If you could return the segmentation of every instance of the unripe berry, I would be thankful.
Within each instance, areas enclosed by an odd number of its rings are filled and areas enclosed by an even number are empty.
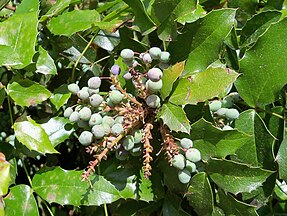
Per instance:
[[[96,139],[100,139],[104,137],[105,133],[105,131],[102,125],[94,125],[92,128],[92,132]]]
[[[234,103],[232,97],[228,96],[226,96],[222,101],[222,107],[229,108],[231,108],[232,107]]]
[[[77,122],[78,127],[80,128],[84,128],[88,127],[88,122],[83,120],[79,119]]]
[[[240,101],[240,97],[239,93],[235,92],[231,92],[228,96],[232,98],[233,102],[236,103]]]
[[[90,118],[92,114],[91,109],[87,107],[83,107],[79,112],[79,116],[81,120],[88,121]]]
[[[209,107],[210,111],[215,112],[220,109],[222,105],[221,101],[216,100],[212,101],[209,105]]]
[[[140,64],[135,60],[133,60],[132,65],[132,67],[136,67]]]
[[[220,109],[216,111],[216,114],[219,116],[224,117],[228,109],[226,108],[220,108]]]
[[[159,68],[151,68],[148,72],[147,74],[148,78],[149,79],[154,82],[155,82],[159,81],[162,77],[163,73],[162,72]]]
[[[124,97],[122,93],[120,91],[116,90],[112,90],[109,95],[109,97],[112,103],[116,105],[117,104],[118,104],[122,101]]]
[[[135,157],[140,156],[142,154],[142,150],[141,145],[136,145],[138,146],[133,146],[135,147],[130,150],[130,154]]]
[[[124,116],[117,116],[115,119],[115,125],[116,123],[123,124],[124,122],[124,118],[125,120]]]
[[[228,120],[233,120],[239,118],[239,114],[240,115],[238,111],[238,110],[232,108],[227,110],[225,115]]]
[[[119,65],[113,65],[111,68],[111,73],[114,75],[119,75],[121,71],[121,69]]]
[[[111,129],[111,133],[116,136],[120,135],[124,130],[123,126],[121,125],[123,124],[116,123],[118,124],[114,124]]]
[[[147,88],[148,92],[153,93],[160,91],[160,89],[161,89],[163,85],[162,80],[160,80],[156,82],[150,81],[152,80],[147,80],[146,85],[146,90]]]
[[[64,117],[69,118],[72,113],[73,113],[73,109],[70,107],[68,107],[64,112]]]
[[[80,119],[79,114],[79,113],[75,111],[70,115],[69,120],[69,121],[73,123],[74,122],[78,121]]]
[[[160,98],[156,95],[149,95],[146,100],[146,104],[150,107],[152,108],[156,108],[159,107],[160,103]]]
[[[108,126],[111,127],[113,126],[115,122],[113,118],[110,116],[104,116],[102,120],[104,124],[110,125]]]
[[[142,59],[144,63],[151,63],[152,62],[152,58],[151,58],[150,54],[147,53],[143,55]]]
[[[153,47],[149,49],[149,54],[151,55],[152,59],[155,59],[156,60],[160,58],[161,50],[161,49],[157,47]]]
[[[192,140],[187,138],[184,138],[180,140],[180,144],[183,148],[188,149],[192,147],[193,145],[193,141]]]
[[[178,178],[181,183],[186,184],[190,182],[191,178],[191,173],[185,169],[184,170],[180,170],[178,173]]]
[[[83,131],[80,135],[78,141],[79,139],[79,141],[82,145],[87,146],[91,144],[93,140],[93,134],[91,132],[87,131]]]
[[[128,151],[132,149],[133,148],[135,143],[134,142],[134,137],[130,135],[127,135],[125,139],[124,140],[122,145],[124,149]]]
[[[89,101],[91,105],[91,106],[95,107],[99,107],[102,103],[104,99],[103,98],[103,97],[98,94],[94,94],[90,97]]]
[[[128,61],[132,60],[134,56],[134,52],[130,49],[123,49],[120,54],[120,55],[124,60]]]
[[[191,173],[195,172],[196,170],[196,164],[188,160],[186,160],[186,164],[185,169]]]
[[[87,90],[85,89],[80,89],[82,90],[78,91],[77,95],[79,99],[80,98],[81,100],[85,100],[89,98],[89,94]]]
[[[129,80],[132,79],[132,74],[128,72],[126,72],[123,76],[123,77],[125,80]]]
[[[165,51],[163,51],[162,53],[161,51],[160,57],[160,61],[164,63],[168,63],[170,59],[170,53]]]
[[[92,89],[98,89],[100,87],[101,83],[101,79],[98,77],[91,77],[88,81],[88,87]]]
[[[177,154],[179,155],[175,155],[172,161],[172,166],[176,168],[181,170],[184,169],[185,165],[185,157],[181,154]]]
[[[90,96],[96,94],[100,93],[99,92],[99,89],[90,89],[89,87],[88,92]]]
[[[107,124],[103,122],[102,124],[103,130],[104,128],[105,135],[107,135],[111,133],[111,127]]]
[[[233,130],[233,128],[227,125],[226,125],[221,129],[224,130]]]
[[[185,153],[186,159],[187,159],[192,162],[195,163],[200,161],[201,159],[201,154],[199,150],[194,148],[192,148],[188,149]]]
[[[89,124],[90,126],[99,125],[102,123],[102,117],[99,113],[95,113],[93,114],[92,114],[89,120]]]
[[[68,85],[68,89],[72,94],[76,95],[80,89],[78,85],[75,83],[70,84]]]
[[[142,134],[141,130],[136,130],[133,135],[134,137],[134,143],[138,144],[139,143],[140,143],[143,137],[143,132]]]

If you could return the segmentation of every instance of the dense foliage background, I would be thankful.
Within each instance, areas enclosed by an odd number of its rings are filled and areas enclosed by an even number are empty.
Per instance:
[[[108,1],[86,0],[0,0],[0,133],[0,215],[172,215],[287,215],[287,137],[286,133],[287,59],[287,2],[283,0],[114,0]],[[83,88],[91,76],[110,76],[110,66],[117,63],[124,71],[128,69],[119,56],[121,49],[128,48],[140,53],[156,46],[171,53],[170,65],[163,73],[163,86],[159,94],[161,98],[161,107],[157,109],[151,144],[154,148],[151,175],[148,179],[144,178],[142,167],[143,157],[131,157],[125,161],[117,160],[113,153],[109,153],[107,159],[102,161],[91,178],[92,189],[88,181],[81,181],[81,174],[92,158],[78,140],[77,127],[70,124],[68,119],[62,116],[66,107],[76,102],[66,86],[75,81]],[[201,151],[202,160],[198,165],[198,170],[187,185],[179,182],[176,169],[168,164],[164,151],[160,151],[163,142],[159,132],[159,125],[166,125],[173,136],[177,138],[187,137],[193,140],[194,146]],[[209,101],[216,99],[221,100],[230,92],[238,92],[241,99],[231,106],[240,112],[239,118],[231,122],[232,130],[222,130],[219,122],[209,109]],[[104,82],[100,90],[103,95],[109,91],[110,82]],[[129,89],[128,83],[121,79],[123,87]]]

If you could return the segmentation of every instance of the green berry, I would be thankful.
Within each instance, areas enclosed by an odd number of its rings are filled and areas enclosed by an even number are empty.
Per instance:
[[[176,168],[181,170],[184,169],[185,165],[185,157],[181,154],[177,154],[179,155],[175,155],[172,161],[172,166]]]
[[[180,140],[180,144],[183,148],[188,149],[192,147],[193,145],[193,141],[192,140],[187,138],[184,138]]]
[[[156,108],[159,107],[160,103],[160,98],[156,95],[149,95],[146,100],[146,104],[150,107],[152,108]]]
[[[217,110],[216,114],[219,116],[224,117],[228,109],[226,108],[219,108],[221,109]]]
[[[227,125],[226,125],[221,129],[224,130],[233,130],[233,128]]]
[[[77,122],[80,118],[79,113],[75,111],[70,115],[69,120],[69,121],[73,123],[73,122]]]
[[[115,122],[113,118],[114,117],[108,116],[104,116],[103,119],[103,123],[109,125],[109,127],[112,127],[113,126]]]
[[[240,97],[239,93],[235,92],[231,92],[228,96],[232,98],[233,102],[236,103],[240,101]]]
[[[124,122],[124,116],[117,116],[115,119],[115,125],[116,123],[123,124]]]
[[[127,80],[131,80],[132,78],[132,74],[128,72],[126,72],[123,76],[124,79]]]
[[[215,112],[220,109],[222,105],[221,101],[216,100],[212,101],[209,105],[209,107],[210,111]]]
[[[191,173],[185,169],[184,170],[180,170],[178,173],[178,178],[181,183],[186,184],[190,182],[191,178]]]
[[[228,96],[226,96],[222,101],[222,107],[229,108],[231,108],[232,107],[234,103],[232,97]]]
[[[138,144],[139,143],[140,143],[143,137],[143,132],[142,134],[141,130],[136,130],[133,135],[134,137],[134,143]]]
[[[122,93],[120,91],[116,90],[112,90],[109,95],[109,97],[112,103],[116,105],[117,104],[118,104],[122,101],[124,97]]]
[[[99,89],[93,89],[89,88],[88,91],[89,95],[92,96],[90,95],[98,94],[99,93]]]
[[[64,112],[64,117],[69,118],[72,113],[73,113],[73,109],[70,107],[68,107]]]
[[[79,112],[79,116],[81,120],[86,121],[88,121],[90,118],[92,114],[91,109],[87,107],[83,107]]]
[[[104,137],[105,133],[104,127],[101,125],[94,125],[92,128],[92,132],[96,139],[100,139]]]
[[[238,111],[238,110],[232,108],[227,110],[225,115],[228,120],[233,120],[239,118],[239,114],[240,115]]]
[[[89,125],[91,126],[98,125],[102,124],[102,117],[99,113],[95,113],[93,114],[92,114],[89,120]]]
[[[122,125],[122,124],[117,123],[113,125],[111,129],[111,133],[116,136],[120,135],[124,130],[123,126]]]
[[[89,99],[89,101],[91,105],[91,106],[95,107],[99,107],[102,103],[104,99],[103,98],[101,95],[97,94],[93,94]]]
[[[85,89],[81,89],[77,94],[77,95],[81,100],[85,100],[89,98],[89,94],[87,90]]]
[[[134,137],[130,135],[127,135],[125,139],[124,140],[122,145],[124,149],[128,151],[132,149],[133,148],[135,144],[134,141]]]
[[[165,51],[163,51],[162,53],[161,51],[160,57],[160,61],[164,63],[168,63],[170,59],[170,53]]]
[[[80,128],[84,128],[88,127],[88,122],[83,120],[79,119],[77,122],[78,127]]]
[[[122,149],[118,149],[116,152],[116,158],[121,161],[126,160],[128,157],[128,152],[126,150]]]
[[[146,88],[150,93],[154,93],[160,91],[160,89],[161,89],[163,85],[162,80],[160,80],[156,82],[150,81],[152,80],[147,80],[146,85],[145,83],[146,87]]]
[[[152,59],[150,55],[151,54],[145,53],[142,58],[143,62],[146,63],[151,63],[152,61]]]
[[[79,86],[75,83],[70,84],[68,85],[68,89],[72,94],[76,95],[80,89],[79,90]]]
[[[111,133],[111,127],[107,124],[103,122],[102,125],[102,126],[104,129],[105,135],[107,135]]]
[[[140,156],[142,154],[142,150],[141,145],[136,145],[138,146],[133,146],[135,147],[130,150],[130,154],[135,157]]]
[[[161,70],[162,69],[156,68],[152,68],[148,71],[147,75],[148,79],[149,79],[154,82],[156,82],[160,80],[162,78],[163,74]]]
[[[85,146],[87,146],[91,144],[93,140],[93,134],[91,132],[87,131],[83,131],[80,135],[78,139],[81,144]]]
[[[160,58],[161,53],[161,49],[157,47],[153,47],[149,49],[149,54],[151,55],[152,59],[155,59],[156,60]]]
[[[131,61],[133,59],[134,55],[134,54],[133,50],[129,49],[123,49],[120,54],[121,57],[126,61]]]
[[[196,170],[196,164],[188,160],[186,160],[186,164],[185,169],[191,173],[195,172]]]
[[[201,154],[199,150],[194,148],[192,148],[188,149],[185,153],[186,159],[188,159],[190,161],[195,163],[200,161],[201,159]]]
[[[88,87],[92,89],[98,89],[100,87],[101,83],[101,79],[98,77],[91,77],[88,81]]]

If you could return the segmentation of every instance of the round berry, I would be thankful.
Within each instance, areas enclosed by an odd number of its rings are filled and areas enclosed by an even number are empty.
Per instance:
[[[188,149],[192,147],[193,145],[193,141],[192,140],[187,138],[184,138],[180,140],[180,144],[183,148]]]
[[[191,178],[191,173],[185,169],[184,170],[180,170],[178,173],[178,178],[181,183],[186,184],[190,182]]]
[[[172,161],[172,166],[176,168],[181,170],[184,169],[185,165],[185,157],[181,154],[177,154],[179,155],[175,155]]]
[[[109,97],[112,103],[116,105],[117,104],[118,104],[122,101],[124,97],[122,93],[120,91],[116,90],[112,90],[109,95]]]
[[[234,104],[233,101],[232,97],[228,96],[226,96],[222,101],[222,107],[229,108],[231,108],[233,105]]]
[[[79,116],[81,120],[88,121],[90,118],[92,114],[91,109],[87,107],[83,107],[79,112]]]
[[[162,77],[163,73],[162,72],[159,68],[151,68],[148,72],[147,74],[148,78],[149,79],[154,82],[155,82],[159,81]]]
[[[93,134],[91,132],[87,131],[83,131],[80,135],[78,139],[81,144],[85,146],[87,146],[91,144],[93,140]]]
[[[104,137],[105,133],[104,127],[101,125],[94,125],[92,128],[92,132],[96,139],[100,139]]]
[[[139,65],[138,61],[134,60],[133,59],[132,66],[133,67],[137,67]]]
[[[233,120],[239,118],[239,114],[240,115],[238,111],[239,110],[237,110],[233,108],[229,109],[228,109],[225,114],[225,115],[228,120]]]
[[[196,170],[196,164],[188,160],[186,160],[186,164],[185,169],[191,173],[195,172]]]
[[[130,154],[135,157],[140,156],[142,154],[142,150],[141,145],[136,145],[138,146],[133,146],[135,147],[130,150]]]
[[[69,118],[72,113],[73,113],[73,109],[71,107],[67,107],[69,108],[65,109],[64,113],[64,117]]]
[[[192,148],[188,149],[185,153],[186,159],[187,159],[192,162],[195,163],[200,161],[201,159],[201,154],[199,150],[194,148]]]
[[[143,138],[143,132],[142,134],[141,130],[136,130],[133,135],[134,137],[134,143],[138,144],[139,143],[140,143]]]
[[[91,106],[95,107],[99,107],[102,103],[104,99],[103,98],[103,97],[98,94],[94,94],[90,97],[89,101],[91,105]]]
[[[99,125],[102,123],[102,117],[99,113],[95,113],[93,114],[92,114],[89,120],[89,124],[90,126]]]
[[[217,100],[212,101],[209,105],[209,107],[210,111],[215,112],[220,109],[222,105],[221,101]]]
[[[113,126],[115,122],[113,118],[114,117],[108,116],[104,116],[102,120],[104,124],[110,125],[108,126],[111,127]]]
[[[89,95],[92,96],[90,95],[98,94],[99,93],[99,89],[93,89],[89,88],[88,91]]]
[[[122,125],[122,124],[117,123],[113,125],[111,129],[111,133],[116,136],[120,135],[124,130],[123,126]]]
[[[160,58],[161,53],[161,49],[157,47],[153,47],[149,49],[149,54],[151,55],[152,59],[155,59],[156,60]]]
[[[226,125],[221,129],[224,130],[232,130],[234,129],[230,126]]]
[[[149,95],[146,100],[146,104],[150,107],[153,108],[157,108],[160,104],[160,98],[156,95]]]
[[[132,79],[132,74],[128,72],[126,72],[123,76],[123,77],[125,80],[129,80]]]
[[[152,61],[152,59],[149,53],[145,53],[142,58],[143,62],[146,63],[151,63]]]
[[[228,109],[226,108],[220,108],[220,109],[216,111],[216,114],[219,116],[224,117]]]
[[[114,75],[119,75],[121,71],[121,69],[119,65],[113,65],[111,68],[111,73]]]
[[[160,57],[160,61],[164,63],[168,63],[170,59],[170,53],[165,51],[163,51],[162,53],[161,51]]]
[[[130,135],[127,135],[125,139],[124,140],[122,145],[124,149],[128,151],[132,149],[133,148],[135,144],[134,141],[134,137]]]
[[[111,133],[111,128],[108,124],[104,123],[102,123],[102,127],[104,128],[105,135],[107,135]]]
[[[128,157],[128,152],[126,150],[122,149],[118,149],[116,152],[116,158],[121,161],[126,160]]]
[[[120,54],[120,55],[124,60],[129,61],[133,59],[134,55],[134,54],[133,50],[129,49],[123,49]]]
[[[124,116],[117,116],[115,119],[115,125],[116,123],[123,124],[124,122],[124,118],[125,120]]]
[[[100,87],[101,83],[101,79],[98,77],[91,77],[88,81],[88,87],[92,89],[98,89]]]
[[[70,84],[68,85],[68,89],[72,94],[76,95],[80,89],[78,85],[75,83]]]
[[[239,93],[235,92],[231,92],[228,96],[232,98],[233,102],[236,103],[240,101],[240,97]]]
[[[82,90],[78,91],[77,95],[79,99],[80,98],[81,100],[85,100],[89,98],[89,94],[87,90],[85,89],[80,89]]]
[[[69,120],[69,121],[73,123],[74,122],[78,121],[80,118],[79,113],[75,111],[70,115]]]
[[[150,81],[152,80],[147,80],[146,85],[145,83],[146,87],[146,88],[150,93],[154,93],[160,91],[160,89],[161,89],[163,85],[162,80],[160,80],[156,82]]]

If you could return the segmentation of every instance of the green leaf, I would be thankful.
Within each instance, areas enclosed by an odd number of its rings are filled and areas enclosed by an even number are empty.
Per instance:
[[[178,105],[193,104],[207,100],[216,97],[221,96],[225,96],[227,93],[231,84],[235,81],[238,76],[237,73],[222,66],[214,68],[212,64],[208,69],[202,72],[193,74],[189,77],[180,79],[179,82],[170,98],[170,102]]]
[[[262,119],[260,117],[254,110],[246,110],[240,114],[239,118],[235,123],[235,127],[240,131],[247,133],[249,136],[248,142],[237,151],[235,158],[241,162],[249,164],[255,166],[260,166],[267,169],[271,169],[275,167],[274,166],[273,145],[276,139],[271,135]]]
[[[16,216],[14,215],[21,216],[37,216],[39,215],[37,203],[33,195],[33,191],[30,187],[26,185],[21,184],[15,186],[10,189],[10,193],[6,196],[4,200],[5,202],[5,216]]]
[[[209,181],[206,174],[207,173],[201,172],[193,176],[189,187],[186,196],[190,204],[194,209],[198,215],[211,215],[214,209],[214,202],[212,189]]]
[[[43,154],[50,153],[58,153],[54,148],[50,140],[49,141],[49,137],[43,128],[33,120],[29,117],[26,118],[28,119],[23,121],[17,122],[15,122],[13,126],[17,140],[19,141],[29,149],[32,150],[36,151]]]
[[[0,152],[0,197],[6,194],[7,194],[10,181],[11,181],[10,174],[10,169],[11,165],[10,164],[6,159],[4,154]]]
[[[283,20],[270,26],[270,27],[263,36],[259,38],[257,42],[251,49],[247,50],[241,62],[241,67],[240,71],[243,73],[235,83],[237,89],[240,95],[248,105],[253,107],[266,105],[275,101],[279,98],[279,91],[287,82],[287,77],[282,74],[286,74],[287,62],[287,38],[285,37],[287,33],[286,24],[287,26],[287,19]]]
[[[285,181],[287,181],[287,128],[285,128],[285,136],[279,148],[278,152],[276,156],[276,160],[279,166],[279,177]]]
[[[287,186],[285,181],[281,182],[278,180],[276,180],[276,184],[274,190],[274,194],[275,192],[276,197],[278,197],[280,201],[287,201]]]
[[[113,33],[109,33],[106,31],[100,31],[94,40],[93,43],[97,44],[100,47],[108,51],[112,51],[116,48],[115,47],[119,45],[120,41],[120,36],[118,31]]]
[[[1,88],[1,83],[0,86],[0,107],[2,107],[4,101],[6,96],[6,93],[5,88]]]
[[[258,14],[254,16],[249,20],[247,22],[243,28],[240,34],[240,45],[244,47],[245,46],[249,45],[257,41],[259,37],[263,35],[266,30],[270,27],[270,25],[278,21],[279,21],[280,17],[281,17],[281,13],[277,11],[267,11]]]
[[[17,105],[24,106],[29,106],[38,104],[48,99],[51,95],[50,91],[49,91],[43,86],[37,83],[27,79],[15,78],[10,81],[10,82],[7,87],[7,92],[10,97],[14,100]]]
[[[249,216],[256,216],[258,215],[256,211],[256,206],[250,205],[243,202],[237,200],[232,196],[230,194],[226,194],[221,190],[219,190],[218,193],[218,204],[220,208],[224,210],[225,215],[229,215],[244,216],[248,215]]]
[[[181,204],[181,199],[175,194],[167,194],[165,197],[162,209],[162,215],[165,216],[188,216],[190,215],[183,210],[182,211]]]
[[[133,9],[133,13],[135,14],[135,22],[139,27],[141,30],[143,34],[147,34],[155,29],[154,23],[148,15],[143,3],[141,0],[122,0],[127,4]]]
[[[67,128],[67,124],[71,123],[70,122],[67,118],[59,117],[53,117],[55,118],[50,118],[48,122],[41,124],[41,126],[49,137],[49,139],[53,147],[54,147],[68,139],[74,130],[74,129],[72,126],[69,131]]]
[[[32,63],[32,59],[35,52],[36,38],[38,33],[37,31],[39,7],[39,0],[23,0],[21,4],[18,7],[14,15],[3,22],[0,23],[0,65],[10,66],[14,68],[19,69],[23,68]]]
[[[183,25],[187,23],[191,23],[206,15],[206,12],[200,4],[197,4],[196,7],[196,9],[189,13],[187,13],[180,15],[177,19],[177,21]]]
[[[66,84],[61,85],[61,86],[54,90],[53,94],[50,98],[51,103],[55,106],[56,110],[58,110],[67,102],[71,95],[67,87],[67,84]]]
[[[168,126],[170,130],[172,130],[176,132],[179,132],[190,133],[190,126],[189,121],[182,107],[180,106],[174,105],[170,103],[166,103],[164,104],[163,104],[160,111],[158,112],[157,117],[162,119],[164,124]]]
[[[36,71],[37,73],[41,73],[47,75],[53,75],[57,74],[57,70],[53,60],[46,50],[44,49],[40,46],[39,49],[39,56],[37,60],[36,66],[37,70]]]
[[[236,194],[244,192],[250,192],[260,187],[273,172],[268,170],[260,169],[262,168],[248,166],[248,165],[232,161],[221,159],[211,159],[206,167],[206,171],[209,175],[212,180],[221,188],[226,192],[230,192],[236,195]]]
[[[185,70],[183,75],[186,76],[190,75],[196,72],[205,70],[208,66],[219,58],[219,52],[225,38],[229,33],[233,27],[235,19],[235,10],[231,9],[224,9],[220,10],[215,10],[211,12],[203,18],[198,20],[194,23],[188,24],[185,27],[182,31],[182,34],[177,37],[177,41],[171,43],[167,50],[171,53],[171,58],[172,63],[173,63],[187,59]]]
[[[163,100],[168,97],[172,90],[174,82],[176,81],[183,71],[184,67],[184,62],[181,62],[169,67],[163,71],[163,74],[162,79],[163,85],[160,92],[161,96]]]
[[[211,157],[217,157],[224,158],[228,155],[234,155],[237,150],[241,147],[248,141],[250,136],[242,132],[235,130],[230,130],[224,131],[214,126],[209,122],[204,119],[200,119],[191,126],[192,130],[191,137],[194,142],[194,147],[200,151],[202,155],[202,159],[207,161]]]
[[[103,204],[111,203],[121,198],[122,198],[120,192],[108,181],[104,177],[96,175],[97,176],[91,176],[91,182],[93,186],[93,191],[90,187],[88,181],[81,182],[81,177],[82,171],[66,170],[59,167],[54,168],[48,168],[40,171],[36,173],[32,180],[34,190],[37,194],[50,203],[54,202],[63,205],[73,205],[77,206],[82,205],[88,205],[86,206],[94,205],[99,206]]]
[[[0,216],[5,216],[4,206],[4,202],[2,197],[0,197]]]

